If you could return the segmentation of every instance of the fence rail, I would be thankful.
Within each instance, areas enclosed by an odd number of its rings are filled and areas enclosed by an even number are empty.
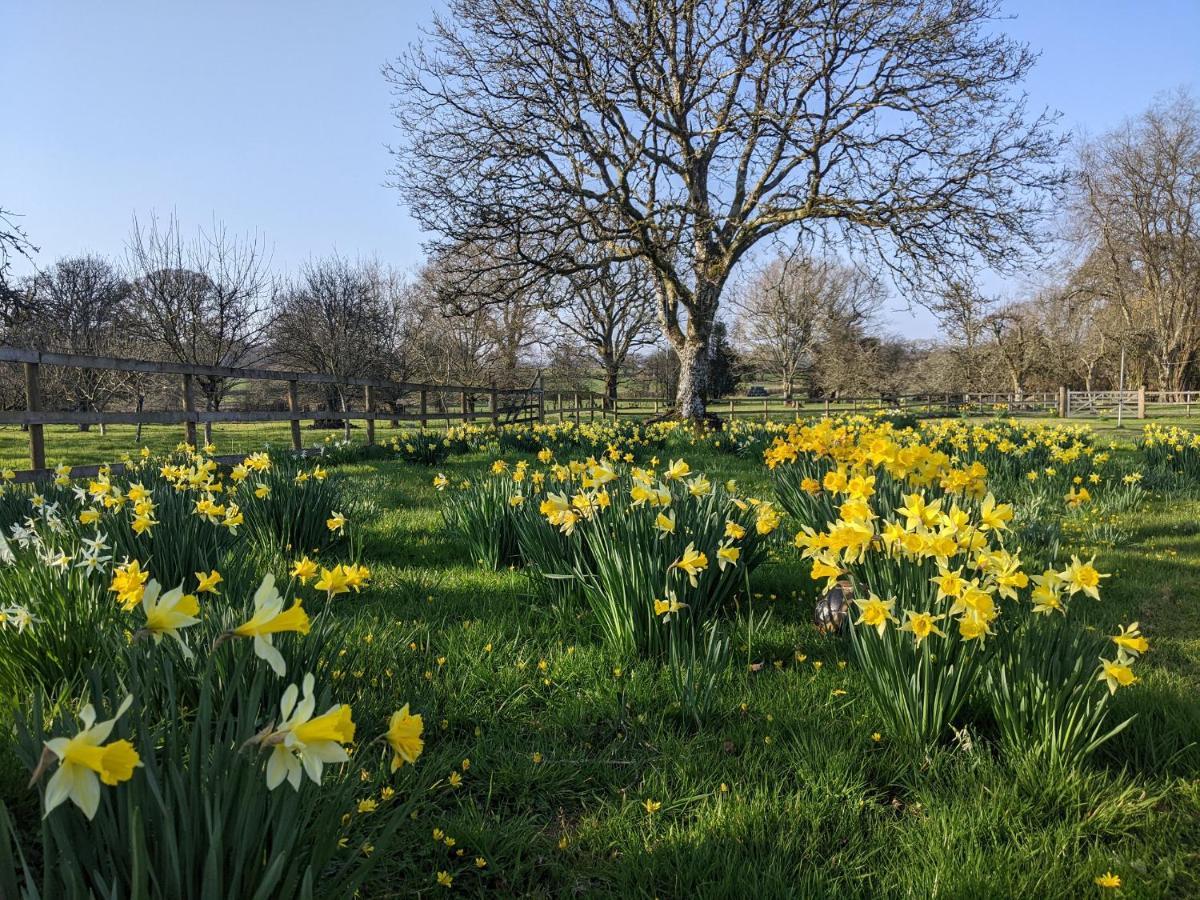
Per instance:
[[[365,421],[367,443],[374,443],[377,421],[419,424],[486,421],[494,424],[545,421],[544,394],[540,381],[528,388],[505,388],[489,385],[432,384],[248,367],[214,366],[37,351],[23,348],[0,347],[0,364],[21,365],[24,375],[24,409],[0,410],[0,425],[17,425],[28,431],[30,470],[19,473],[21,480],[46,476],[45,425],[184,425],[184,439],[195,445],[199,424],[209,439],[213,423],[289,423],[293,449],[302,450],[301,421],[342,422],[348,434],[351,421]],[[179,406],[173,409],[137,410],[54,410],[43,407],[42,371],[54,368],[101,370],[179,378],[177,392]],[[286,409],[209,409],[197,407],[196,379],[242,382],[274,382],[286,385]],[[343,398],[341,409],[302,409],[299,394],[300,385],[336,386],[345,399],[345,387],[362,388],[362,407],[354,408]],[[376,399],[381,391],[395,396],[416,395],[416,408],[381,408]],[[457,407],[445,398],[457,396]]]

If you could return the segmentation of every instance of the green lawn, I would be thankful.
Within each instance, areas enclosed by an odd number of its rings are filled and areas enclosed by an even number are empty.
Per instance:
[[[736,675],[723,691],[720,715],[697,732],[671,709],[663,674],[649,663],[627,667],[606,655],[582,611],[551,607],[536,597],[522,573],[482,571],[441,523],[429,471],[385,462],[355,467],[358,484],[382,511],[367,529],[366,553],[377,578],[357,627],[374,639],[395,634],[394,674],[380,688],[426,714],[428,751],[418,764],[432,777],[469,763],[462,788],[434,790],[420,807],[406,852],[387,861],[376,889],[383,896],[435,891],[438,870],[455,875],[454,892],[526,896],[1077,896],[1095,893],[1094,877],[1110,869],[1123,877],[1123,896],[1195,896],[1200,888],[1200,502],[1158,501],[1138,517],[1131,542],[1101,554],[1103,565],[1116,572],[1093,619],[1104,624],[1139,619],[1154,645],[1141,685],[1118,696],[1118,712],[1139,717],[1076,777],[1053,776],[1001,760],[984,734],[915,764],[888,742],[871,740],[879,722],[843,641],[820,636],[808,623],[813,590],[789,551],[762,568],[755,580],[757,614],[769,609],[770,620],[739,653],[761,670]],[[688,456],[694,467],[766,492],[765,470],[757,462]],[[443,469],[454,477],[474,474],[487,462],[479,457],[451,460]],[[455,838],[455,851],[433,840],[433,828]],[[647,799],[663,804],[651,815],[642,806]]]
[[[738,668],[721,689],[718,713],[697,730],[673,707],[664,670],[650,662],[630,665],[606,652],[582,607],[548,604],[520,571],[485,571],[470,558],[461,538],[443,526],[430,469],[387,460],[340,468],[366,510],[363,558],[374,572],[371,589],[337,604],[353,642],[370,645],[371,670],[349,673],[384,711],[408,703],[425,718],[426,751],[417,764],[425,790],[395,852],[386,857],[363,896],[798,897],[1058,897],[1095,895],[1094,878],[1109,869],[1122,877],[1121,896],[1200,896],[1200,500],[1155,498],[1129,523],[1132,539],[1101,550],[1098,565],[1116,574],[1087,615],[1101,628],[1138,619],[1153,645],[1137,686],[1117,694],[1115,715],[1138,718],[1075,775],[1050,774],[999,756],[989,733],[972,734],[920,760],[892,745],[842,639],[822,636],[809,624],[815,588],[788,547],[755,574],[753,607],[736,612],[736,632],[746,635],[748,616],[770,618],[737,648]],[[769,497],[771,486],[761,461],[687,451],[688,462],[714,479],[737,478],[744,491]],[[0,798],[29,818],[31,794],[10,762],[0,780]],[[455,479],[481,473],[490,457],[453,457],[440,468]],[[95,434],[71,439],[74,453],[99,447]],[[239,439],[281,441],[287,427]],[[114,433],[104,451],[118,451],[130,436]],[[450,892],[436,883],[438,871],[454,876]],[[455,789],[447,780],[456,770],[464,781]]]
[[[53,466],[62,463],[74,466],[119,461],[124,454],[136,454],[144,445],[157,455],[172,449],[185,438],[182,426],[144,425],[141,442],[137,440],[135,426],[119,425],[108,427],[103,435],[96,426],[83,433],[73,426],[44,426],[47,464]],[[213,427],[213,440],[220,453],[248,453],[252,451],[291,448],[290,426],[286,423],[257,424],[218,424]],[[30,467],[28,435],[15,426],[0,426],[0,468],[26,469]],[[1090,424],[1100,440],[1129,445],[1137,441],[1145,423],[1128,417],[1119,429],[1114,418],[1068,419],[1071,424]],[[316,429],[305,423],[301,433],[304,447],[315,447],[331,440],[341,440],[342,429]],[[1156,424],[1181,426],[1200,431],[1200,412],[1190,418],[1180,415],[1152,419]],[[377,426],[377,440],[384,442],[406,431],[381,421]],[[754,422],[763,419],[748,401],[737,406],[737,418]],[[772,408],[770,419],[776,422],[791,422],[796,415]],[[367,438],[362,422],[354,422],[350,440],[360,442]],[[1044,417],[1022,417],[1021,422],[1031,424],[1056,424],[1063,420]],[[821,404],[811,404],[802,411],[807,416],[821,416]],[[727,416],[727,408],[719,400],[713,407],[720,416]],[[654,411],[650,405],[637,406],[642,417]],[[551,412],[546,421],[558,421],[558,416]],[[573,420],[568,412],[563,418]],[[589,419],[585,411],[581,419]]]

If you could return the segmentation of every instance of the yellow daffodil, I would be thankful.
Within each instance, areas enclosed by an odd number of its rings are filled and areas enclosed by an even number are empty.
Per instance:
[[[179,630],[196,624],[200,621],[195,617],[199,610],[198,598],[193,594],[185,594],[181,586],[160,595],[160,587],[157,581],[151,579],[146,587],[141,601],[145,618],[144,631],[150,634],[156,643],[161,641],[163,636],[169,636],[178,642],[185,657],[191,659],[193,654],[181,637]]]
[[[196,572],[195,576],[198,582],[196,593],[211,593],[215,595],[220,593],[217,589],[217,585],[223,582],[223,578],[218,570],[214,569],[208,573],[200,572]]]
[[[149,577],[149,573],[141,568],[138,560],[133,560],[115,567],[109,591],[117,594],[117,599],[125,612],[131,611],[141,602],[146,582]]]
[[[937,627],[936,623],[946,617],[944,614],[933,615],[928,613],[909,610],[905,610],[906,621],[900,626],[900,630],[913,633],[915,645],[920,646],[922,642],[930,636],[935,634],[942,637],[947,635]]]
[[[344,746],[354,740],[355,728],[350,707],[343,704],[334,705],[322,715],[315,717],[314,676],[310,673],[303,678],[303,697],[294,684],[288,686],[281,700],[280,709],[282,724],[263,739],[263,743],[272,748],[266,771],[267,788],[273,790],[286,780],[295,790],[299,790],[303,772],[314,782],[320,785],[324,764],[348,761],[349,757]]]
[[[290,576],[299,580],[302,584],[306,584],[317,575],[318,569],[318,565],[305,554],[300,559],[295,561],[290,572]]]
[[[687,575],[692,587],[698,587],[698,575],[708,567],[708,559],[705,553],[696,550],[694,543],[689,543],[682,556],[670,565],[669,569],[679,569]]]
[[[1105,683],[1111,694],[1115,694],[1118,688],[1130,686],[1139,680],[1134,674],[1130,666],[1131,658],[1122,651],[1118,651],[1118,660],[1112,661],[1100,658],[1101,668],[1097,680]]]
[[[343,566],[339,564],[330,569],[321,568],[320,577],[314,586],[316,590],[325,592],[329,598],[349,592],[349,580]]]
[[[895,599],[882,600],[872,592],[867,599],[856,599],[852,602],[859,607],[860,617],[854,621],[854,625],[864,625],[868,627],[874,627],[880,636],[884,635],[888,622],[899,625],[899,620],[894,616]]]
[[[308,635],[310,627],[309,619],[302,607],[299,597],[289,609],[283,610],[284,601],[276,589],[273,575],[267,572],[254,595],[254,613],[250,619],[233,630],[232,635],[253,638],[255,655],[269,664],[279,677],[286,675],[286,665],[281,654],[273,645],[273,634],[292,632]]]
[[[732,565],[736,566],[739,560],[741,552],[740,547],[726,543],[719,546],[716,556],[720,570],[723,572],[728,565]]]
[[[1149,644],[1146,638],[1141,635],[1138,622],[1134,622],[1126,627],[1122,627],[1119,633],[1111,639],[1119,648],[1134,657],[1139,656],[1149,650]]]
[[[132,704],[132,696],[126,696],[112,719],[97,723],[94,706],[87,704],[80,713],[83,729],[71,738],[60,737],[45,741],[45,749],[59,760],[59,766],[47,784],[44,801],[44,814],[48,814],[68,799],[78,807],[90,821],[95,816],[101,795],[100,784],[114,786],[131,778],[135,768],[141,765],[140,756],[128,740],[119,740],[105,744],[116,722]]]
[[[394,772],[406,763],[411,764],[416,762],[423,750],[423,717],[419,714],[410,714],[409,705],[405,704],[401,709],[393,713],[390,719],[386,739],[393,752],[390,771]]]
[[[1094,599],[1099,599],[1099,586],[1101,579],[1109,577],[1109,574],[1101,574],[1094,568],[1094,558],[1085,563],[1076,556],[1072,555],[1070,564],[1063,572],[1059,573],[1069,597],[1078,592],[1082,592]]]

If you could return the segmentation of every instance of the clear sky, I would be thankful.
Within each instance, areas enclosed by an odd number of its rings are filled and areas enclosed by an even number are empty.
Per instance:
[[[17,211],[31,239],[43,249],[38,262],[86,250],[121,257],[133,214],[177,212],[185,227],[221,220],[235,231],[258,231],[273,250],[274,266],[281,271],[332,249],[410,268],[421,260],[421,234],[385,183],[389,159],[385,146],[396,134],[380,65],[403,50],[435,7],[433,0],[340,0],[208,0],[198,3],[139,0],[0,0],[0,206]],[[1027,87],[1032,102],[1062,111],[1064,128],[1096,134],[1141,111],[1159,92],[1186,85],[1200,92],[1200,0],[1010,0],[1006,8],[1016,17],[1008,30],[1044,53]],[[886,321],[897,333],[926,337],[934,328],[928,317],[896,311]]]

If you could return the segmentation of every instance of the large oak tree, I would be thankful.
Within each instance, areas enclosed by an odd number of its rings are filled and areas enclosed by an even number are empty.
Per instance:
[[[444,243],[499,244],[507,263],[517,269],[568,274],[596,264],[595,253],[580,261],[571,250],[581,238],[596,241],[612,262],[638,258],[653,274],[660,325],[683,365],[676,399],[680,416],[702,418],[711,329],[730,273],[752,246],[787,229],[802,229],[867,252],[908,284],[969,266],[1010,267],[1032,240],[1046,190],[1059,182],[1051,116],[1028,114],[1018,88],[1036,56],[1000,31],[998,0],[450,0],[424,41],[386,67],[403,142],[395,148],[395,181],[419,223]]]

